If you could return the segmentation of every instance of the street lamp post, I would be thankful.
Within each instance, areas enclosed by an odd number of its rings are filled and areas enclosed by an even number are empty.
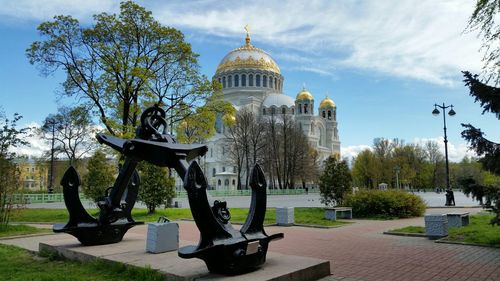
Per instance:
[[[448,114],[449,116],[453,116],[457,113],[453,110],[453,105],[445,106],[444,102],[442,105],[434,104],[435,107],[432,113],[435,117],[436,116],[440,114],[440,110],[437,109],[439,108],[443,110],[444,136],[445,151],[446,177],[446,204],[444,205],[448,206],[455,205],[454,199],[453,192],[450,185],[449,169],[448,152],[447,144],[448,142],[447,138],[446,117],[445,110],[449,108]]]

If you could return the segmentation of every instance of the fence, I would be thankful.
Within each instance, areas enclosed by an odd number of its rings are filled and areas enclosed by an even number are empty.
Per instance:
[[[24,203],[22,204],[39,203],[64,202],[64,198],[62,193],[54,193],[50,194],[46,193],[41,193],[31,194],[27,193],[25,194],[13,194],[13,198],[15,203]],[[251,190],[249,189],[247,190],[207,190],[208,194],[213,197],[241,196],[251,196]],[[307,194],[305,189],[272,189],[267,191],[267,195],[300,195]],[[187,198],[187,191],[176,191],[176,198]],[[309,193],[313,193],[318,192],[318,189],[308,190]],[[87,200],[81,193],[79,197],[83,200]]]

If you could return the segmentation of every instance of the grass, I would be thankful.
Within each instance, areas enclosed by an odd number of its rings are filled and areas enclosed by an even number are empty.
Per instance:
[[[18,222],[34,222],[63,223],[68,221],[68,212],[64,209],[18,209],[11,216],[11,221]],[[152,222],[156,221],[160,216],[164,216],[171,220],[178,220],[185,219],[192,220],[193,218],[190,209],[172,208],[166,209],[157,209],[154,214],[148,214],[146,209],[134,209],[131,214],[136,221]],[[350,223],[346,221],[332,221],[324,219],[324,208],[295,208],[295,222],[298,224],[312,225],[329,226],[336,226]],[[248,213],[249,209],[245,208],[231,208],[231,222],[236,223],[244,223]],[[266,214],[264,224],[275,224],[276,214],[274,208],[268,208]],[[99,211],[96,209],[89,209],[89,213],[96,216]]]
[[[391,232],[406,233],[417,234],[425,234],[425,227],[419,226],[409,226],[401,228],[388,231]]]
[[[464,227],[457,228],[453,227],[448,228],[448,236],[442,239],[442,240],[454,242],[461,242],[492,246],[500,246],[500,226],[492,226],[490,222],[494,215],[486,214],[479,214],[477,215],[470,216],[470,224]],[[391,230],[391,232],[416,233],[425,233],[425,228],[420,226],[409,226],[403,228]]]
[[[31,234],[44,233],[53,232],[49,229],[44,229],[26,225],[9,225],[5,226],[3,225],[1,226],[0,227],[0,238],[5,237],[23,235]]]
[[[475,215],[470,217],[470,225],[460,228],[448,228],[448,237],[444,238],[443,240],[458,242],[474,243],[475,244],[500,246],[500,226],[493,226],[489,223],[493,217],[492,215]]]
[[[4,245],[0,245],[0,272],[2,272],[2,280],[22,281],[27,280],[47,280],[62,281],[69,280],[74,281],[87,280],[100,281],[139,280],[152,281],[165,280],[161,274],[149,268],[143,268],[127,266],[123,264],[108,262],[100,260],[84,263],[62,259],[55,255],[45,253],[42,258],[29,253],[25,250],[12,246]]]

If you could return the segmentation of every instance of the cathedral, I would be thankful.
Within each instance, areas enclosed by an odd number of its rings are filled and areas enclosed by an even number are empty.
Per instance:
[[[284,78],[278,65],[269,54],[263,50],[252,45],[248,31],[244,45],[229,52],[221,61],[213,78],[221,84],[225,100],[229,102],[238,110],[246,108],[258,116],[270,116],[276,114],[283,114],[290,115],[303,131],[312,147],[318,152],[320,163],[332,154],[340,154],[340,143],[338,133],[336,115],[337,108],[335,102],[328,97],[323,98],[316,110],[314,97],[305,87],[296,94],[295,99],[283,93]],[[217,134],[206,143],[209,149],[204,160],[205,172],[208,182],[213,189],[220,190],[235,190],[237,186],[237,177],[236,168],[231,162],[223,144],[226,137],[224,133],[224,127],[219,117],[216,124]]]

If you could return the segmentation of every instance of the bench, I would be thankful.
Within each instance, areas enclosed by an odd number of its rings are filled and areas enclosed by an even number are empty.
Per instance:
[[[335,207],[331,208],[325,208],[325,219],[330,220],[337,220],[337,218],[346,219],[352,219],[352,208],[350,207]]]
[[[469,213],[467,212],[458,212],[454,213],[450,213],[446,214],[448,222],[448,227],[460,227],[465,226],[469,224]]]

